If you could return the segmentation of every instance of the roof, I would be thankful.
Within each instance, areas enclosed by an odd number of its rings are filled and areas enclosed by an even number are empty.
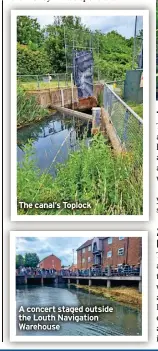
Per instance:
[[[81,250],[81,249],[86,247],[92,244],[93,239],[89,239],[91,240],[88,240],[79,247],[76,251]]]
[[[40,261],[39,264],[49,257],[52,256],[56,258],[61,261],[60,258],[59,258],[55,255],[52,253],[52,254],[47,256]]]
[[[88,240],[77,249],[76,251],[78,251],[92,244],[92,242],[94,238],[89,240]],[[107,238],[108,237],[96,237],[100,240],[103,240]]]
[[[69,268],[73,270],[73,269],[76,270],[77,268],[77,264],[72,264]]]

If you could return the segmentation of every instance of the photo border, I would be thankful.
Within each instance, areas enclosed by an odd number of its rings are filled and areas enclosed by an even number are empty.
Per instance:
[[[13,342],[85,342],[92,342],[96,343],[101,342],[141,342],[148,342],[148,232],[146,231],[52,231],[11,231],[10,234],[10,341]],[[118,237],[123,234],[126,237],[142,237],[142,336],[58,336],[16,336],[16,290],[15,269],[16,247],[16,238],[19,237],[62,237],[87,237],[91,238],[95,236],[104,237],[108,234],[113,237]]]
[[[11,132],[12,130],[11,137],[11,220],[14,221],[87,221],[143,221],[149,221],[149,10],[86,10],[11,10]],[[27,15],[34,16],[52,14],[52,16],[60,15],[91,16],[143,16],[143,214],[141,215],[66,215],[18,215],[17,212],[17,125],[17,98],[16,94],[17,88],[17,44],[16,21],[17,15]]]

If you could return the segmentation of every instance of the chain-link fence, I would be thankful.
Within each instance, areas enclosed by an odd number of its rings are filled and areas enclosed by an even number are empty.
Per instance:
[[[26,90],[39,90],[50,88],[55,89],[59,88],[70,87],[71,85],[71,74],[63,73],[52,73],[54,74],[40,75],[17,75],[17,82]]]
[[[104,107],[107,112],[112,123],[114,127],[118,137],[121,143],[127,151],[134,151],[139,157],[139,162],[143,163],[143,121],[112,89],[112,87],[107,84],[104,84]]]
[[[124,82],[126,81],[122,80],[116,80],[114,81],[109,81],[107,82],[106,80],[106,84],[120,97],[123,98],[124,94]]]

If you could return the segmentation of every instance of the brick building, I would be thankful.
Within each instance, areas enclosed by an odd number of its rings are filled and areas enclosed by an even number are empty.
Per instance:
[[[136,265],[140,263],[142,255],[142,239],[139,237],[97,237],[87,241],[77,249],[77,269],[86,269],[92,267],[105,267],[109,265],[114,266],[118,266],[116,265],[123,264]]]
[[[59,270],[61,270],[61,260],[53,254],[50,255],[46,257],[42,260],[40,261],[38,266],[39,266],[40,269],[54,269],[58,271]]]
[[[82,245],[77,249],[77,269],[86,269],[91,267],[92,265],[93,258],[92,247],[92,239],[90,240],[88,240]]]

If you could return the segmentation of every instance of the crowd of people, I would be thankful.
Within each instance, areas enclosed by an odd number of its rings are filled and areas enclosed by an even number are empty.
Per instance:
[[[22,266],[17,269],[16,270],[16,275],[23,275],[32,276],[51,275],[56,275],[57,273],[58,272],[54,269],[50,269],[38,268],[26,267]]]
[[[140,273],[140,265],[133,266],[135,265],[122,264],[122,265],[108,267],[102,268],[98,267],[91,267],[88,269],[82,269],[80,270],[78,269],[74,271],[68,270],[64,270],[62,273],[62,275],[67,276],[109,276],[129,276],[133,275],[138,276]]]
[[[131,265],[124,264],[113,267],[114,266],[102,268],[98,267],[91,267],[88,269],[77,269],[73,270],[69,269],[62,269],[59,271],[54,270],[56,269],[50,269],[26,267],[22,266],[17,269],[16,270],[16,275],[39,276],[43,275],[44,276],[49,275],[53,275],[53,276],[57,274],[63,276],[115,276],[124,276],[139,275],[140,273],[140,267],[139,263],[137,266]]]

